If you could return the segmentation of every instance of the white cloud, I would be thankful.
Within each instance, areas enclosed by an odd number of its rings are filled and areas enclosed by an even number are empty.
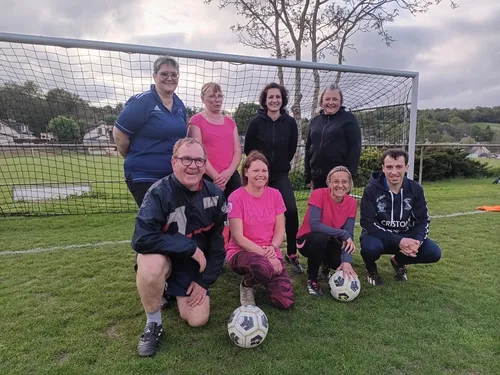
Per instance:
[[[387,28],[397,41],[388,49],[376,34],[359,34],[353,39],[359,52],[348,51],[346,64],[392,69],[418,71],[420,75],[420,89],[419,106],[424,107],[466,107],[500,105],[499,92],[500,73],[497,66],[500,59],[500,22],[500,0],[458,0],[459,8],[452,11],[445,0],[427,13],[416,17],[403,15]],[[217,1],[208,7],[203,0],[154,0],[146,1],[130,0],[110,1],[90,0],[39,0],[35,8],[29,0],[0,0],[0,9],[7,10],[0,13],[0,24],[3,31],[54,36],[92,39],[167,47],[259,56],[270,56],[266,51],[252,49],[239,43],[238,37],[228,28],[238,20],[233,9],[218,10]],[[304,60],[309,55],[307,46],[304,50]],[[265,80],[266,76],[261,71],[259,79]],[[327,58],[325,62],[334,62],[335,58]],[[198,85],[191,83],[186,88]],[[224,74],[218,71],[215,76]]]

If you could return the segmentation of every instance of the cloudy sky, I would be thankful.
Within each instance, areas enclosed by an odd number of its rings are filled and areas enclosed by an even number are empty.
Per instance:
[[[353,40],[358,51],[348,51],[346,64],[390,69],[418,71],[420,75],[419,108],[451,107],[500,106],[500,0],[455,0],[461,6],[453,11],[445,0],[441,5],[433,7],[427,14],[416,16],[403,15],[386,28],[397,41],[388,49],[376,34],[357,34]],[[268,57],[265,51],[252,49],[239,43],[237,35],[231,33],[229,27],[237,18],[231,9],[219,10],[216,5],[218,1],[208,7],[203,0],[72,0],[38,0],[36,8],[30,0],[0,0],[0,31],[140,44],[167,47]]]

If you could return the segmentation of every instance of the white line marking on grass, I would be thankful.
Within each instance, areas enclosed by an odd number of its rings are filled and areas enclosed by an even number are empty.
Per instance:
[[[58,250],[64,250],[84,248],[105,246],[108,245],[112,245],[130,243],[130,240],[123,240],[119,241],[108,241],[96,243],[77,244],[71,245],[50,247],[48,248],[37,248],[25,250],[9,251],[0,251],[0,256],[15,255],[35,254],[40,253],[53,251]],[[482,211],[478,210],[476,211],[466,212],[462,212],[450,214],[430,216],[431,219],[456,217],[460,216],[478,214],[484,213],[489,211]],[[359,223],[356,223],[356,226],[359,226]]]
[[[440,215],[430,216],[431,219],[438,218],[447,218],[461,216],[468,215],[479,214],[484,213],[489,211],[484,211],[478,210],[476,211],[466,212],[462,212],[451,214]]]
[[[7,255],[14,255],[33,254],[52,251],[59,250],[63,250],[83,248],[94,247],[119,244],[130,243],[130,240],[124,240],[122,241],[108,241],[97,243],[76,244],[72,245],[62,246],[58,246],[46,248],[37,248],[25,250],[13,251],[6,251],[0,252],[0,256]]]

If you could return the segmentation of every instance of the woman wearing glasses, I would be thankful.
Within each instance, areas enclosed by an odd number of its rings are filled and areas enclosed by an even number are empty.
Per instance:
[[[195,139],[204,145],[207,153],[207,161],[205,178],[215,183],[220,189],[224,191],[226,198],[235,190],[241,186],[241,179],[237,169],[241,160],[242,154],[238,131],[235,122],[229,117],[222,114],[222,107],[224,96],[220,85],[214,82],[210,82],[203,85],[201,91],[201,99],[204,105],[204,110],[200,113],[195,115],[190,119],[188,129],[188,136]]]
[[[171,161],[174,145],[176,141],[186,136],[186,109],[184,104],[174,92],[178,86],[179,74],[179,66],[177,61],[169,56],[158,57],[153,66],[153,76],[154,82],[148,91],[132,96],[126,103],[115,124],[113,131],[113,136],[119,152],[125,160],[124,169],[127,185],[137,204],[140,207],[147,191],[153,183],[172,173],[172,166]]]

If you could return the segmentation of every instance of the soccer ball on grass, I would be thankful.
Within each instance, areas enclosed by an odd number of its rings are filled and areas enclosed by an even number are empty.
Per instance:
[[[337,271],[330,277],[329,282],[330,292],[334,298],[340,301],[346,302],[351,301],[357,297],[360,292],[360,282],[357,277],[351,280],[345,279],[343,275],[343,271]]]
[[[228,321],[228,331],[231,341],[236,345],[243,348],[252,348],[261,344],[264,340],[267,334],[269,325],[267,317],[263,311],[256,306],[247,305],[238,307],[231,315]]]

